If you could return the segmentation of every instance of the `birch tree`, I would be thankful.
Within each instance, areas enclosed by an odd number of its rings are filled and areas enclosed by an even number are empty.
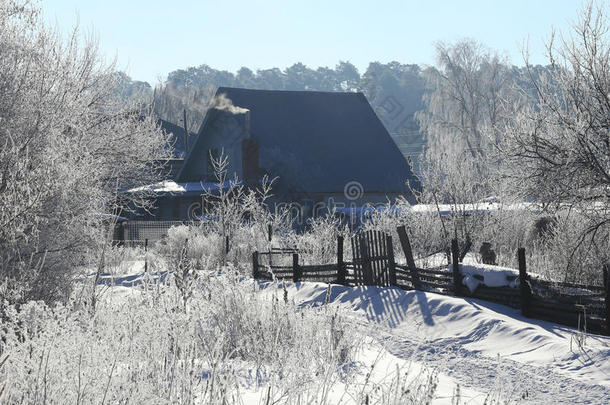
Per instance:
[[[449,145],[454,145],[460,152],[465,151],[475,158],[486,153],[489,147],[487,130],[495,128],[506,116],[506,104],[502,102],[510,96],[513,78],[507,62],[497,53],[472,40],[462,40],[453,44],[437,43],[436,48],[437,67],[427,69],[424,73],[428,90],[424,96],[425,108],[417,116],[420,126],[427,136],[429,154],[440,153],[447,150]]]
[[[446,239],[458,236],[469,243],[475,224],[466,220],[467,212],[465,205],[469,210],[476,207],[484,198],[493,195],[496,190],[493,180],[494,155],[490,153],[500,137],[497,127],[509,114],[509,109],[516,107],[503,102],[507,99],[515,99],[512,72],[506,61],[497,54],[480,44],[471,40],[462,40],[453,44],[437,43],[436,48],[437,66],[429,68],[423,72],[427,90],[423,97],[424,109],[416,113],[416,118],[426,138],[426,148],[420,162],[420,178],[424,190],[418,194],[420,202],[452,205],[453,229],[444,225]]]

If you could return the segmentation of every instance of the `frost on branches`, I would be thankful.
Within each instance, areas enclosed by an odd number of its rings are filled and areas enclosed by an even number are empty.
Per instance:
[[[76,28],[66,39],[43,24],[38,5],[24,0],[12,1],[0,0],[0,167],[0,301],[20,302],[30,299],[53,300],[64,296],[71,270],[95,249],[103,213],[118,209],[117,190],[130,185],[146,183],[154,180],[164,156],[164,138],[147,112],[134,105],[127,106],[119,101],[114,87],[117,76],[112,64],[107,64],[101,59],[95,42],[82,36]]]

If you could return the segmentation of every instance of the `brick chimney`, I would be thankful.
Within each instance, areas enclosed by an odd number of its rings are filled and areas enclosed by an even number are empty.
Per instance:
[[[250,130],[250,112],[248,109],[245,113],[244,122],[245,134],[245,138],[248,139],[251,137]]]
[[[253,188],[257,187],[259,178],[259,145],[257,140],[251,137],[250,130],[250,111],[245,112],[245,136],[242,142],[242,173],[244,184],[248,187]]]

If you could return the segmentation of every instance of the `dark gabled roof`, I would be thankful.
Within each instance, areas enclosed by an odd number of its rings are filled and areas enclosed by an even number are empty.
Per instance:
[[[286,178],[293,177],[287,181],[294,183],[298,182],[303,190],[309,192],[341,192],[349,182],[359,182],[366,192],[407,192],[406,181],[414,178],[408,163],[362,93],[317,92],[311,91],[275,91],[220,87],[215,95],[224,94],[235,106],[250,109],[250,134],[259,141],[261,169],[268,169],[272,158],[277,163],[271,174]],[[198,142],[205,138],[207,129],[214,120],[215,110],[209,110],[200,131]],[[194,153],[187,158],[198,158]]]
[[[185,131],[183,127],[162,119],[158,119],[157,122],[160,126],[163,131],[170,135],[169,137],[168,146],[171,148],[173,157],[178,158],[184,158],[186,155],[185,150],[184,135]],[[188,140],[189,144],[189,150],[194,144],[197,136],[198,135],[194,133],[189,131],[189,136]]]

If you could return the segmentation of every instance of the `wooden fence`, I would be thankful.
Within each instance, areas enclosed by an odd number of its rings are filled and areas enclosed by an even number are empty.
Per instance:
[[[545,281],[531,277],[527,272],[524,249],[520,248],[517,253],[519,269],[519,287],[489,287],[481,285],[472,293],[462,285],[463,276],[460,271],[462,255],[456,239],[452,241],[451,257],[452,265],[450,270],[445,266],[424,269],[417,267],[405,228],[402,226],[396,229],[406,260],[404,264],[395,263],[390,235],[371,234],[367,236],[357,235],[352,241],[353,261],[344,260],[344,238],[339,236],[337,242],[337,258],[335,263],[320,265],[300,265],[298,250],[274,250],[267,252],[254,252],[252,258],[254,278],[270,280],[275,279],[290,279],[295,282],[304,281],[315,281],[340,284],[348,286],[361,285],[393,286],[407,290],[414,289],[467,298],[476,298],[520,309],[524,316],[553,322],[610,336],[610,267],[604,267],[604,286],[597,286]],[[376,260],[378,264],[372,264],[371,260]]]

